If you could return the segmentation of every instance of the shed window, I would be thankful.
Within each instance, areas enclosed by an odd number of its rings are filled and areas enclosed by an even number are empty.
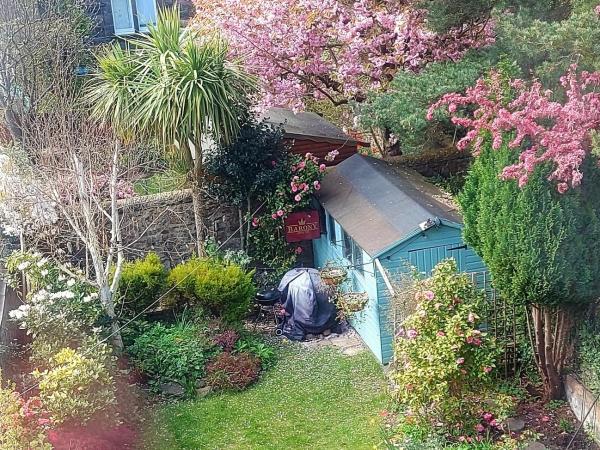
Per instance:
[[[353,268],[361,273],[365,272],[364,271],[363,260],[363,255],[362,250],[354,240],[342,229],[343,241],[343,254],[346,259],[351,262]]]
[[[329,241],[332,245],[336,246],[337,244],[337,239],[336,235],[335,222],[334,218],[330,215],[328,213],[327,218],[327,228]]]

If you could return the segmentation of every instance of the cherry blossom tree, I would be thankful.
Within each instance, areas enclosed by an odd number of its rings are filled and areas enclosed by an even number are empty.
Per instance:
[[[493,41],[493,25],[487,14],[470,16],[467,21],[437,33],[427,27],[427,11],[418,7],[419,2],[408,0],[379,1],[375,0],[342,1],[338,0],[285,0],[274,2],[255,0],[195,0],[198,10],[197,23],[202,29],[208,22],[220,29],[228,40],[236,56],[243,58],[249,71],[260,78],[263,91],[260,100],[262,106],[286,106],[298,110],[304,108],[306,99],[328,100],[337,105],[364,101],[368,91],[384,89],[399,70],[417,71],[430,61],[457,60],[469,49],[483,46]]]
[[[562,193],[580,184],[583,176],[580,169],[586,156],[592,149],[592,136],[600,127],[600,72],[578,72],[574,64],[559,81],[564,89],[564,100],[560,101],[561,94],[544,88],[538,80],[528,84],[520,78],[506,82],[500,72],[493,72],[490,77],[479,79],[474,87],[467,89],[465,94],[453,93],[445,95],[430,107],[427,118],[433,119],[435,111],[444,106],[449,110],[453,123],[468,130],[466,135],[456,143],[459,149],[472,148],[476,155],[488,137],[492,138],[492,147],[497,150],[510,135],[509,147],[520,154],[518,162],[504,168],[501,175],[505,179],[517,179],[520,186],[524,186],[537,166],[549,162],[555,166],[548,179],[556,181],[558,191]],[[476,109],[472,114],[461,114],[465,107]]]

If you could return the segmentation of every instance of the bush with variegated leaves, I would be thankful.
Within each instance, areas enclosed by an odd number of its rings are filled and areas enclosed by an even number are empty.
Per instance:
[[[493,340],[486,332],[486,325],[482,319],[484,296],[473,284],[467,275],[458,274],[454,260],[446,260],[436,266],[431,278],[417,282],[417,306],[415,312],[404,321],[395,341],[395,361],[392,377],[397,386],[395,397],[405,409],[408,418],[416,422],[444,428],[449,434],[457,436],[482,433],[488,429],[483,416],[492,409],[485,395],[492,380],[498,353]],[[502,415],[500,411],[493,411],[494,418]]]

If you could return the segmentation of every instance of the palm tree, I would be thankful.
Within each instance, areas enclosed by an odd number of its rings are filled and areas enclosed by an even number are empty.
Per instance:
[[[157,139],[169,149],[175,149],[187,164],[192,188],[198,254],[203,255],[205,205],[203,191],[204,176],[203,161],[203,149],[211,140],[229,143],[234,140],[239,129],[240,117],[249,96],[255,89],[255,80],[241,69],[240,65],[228,59],[228,45],[215,34],[204,35],[191,28],[182,28],[178,6],[160,11],[156,26],[150,27],[149,33],[127,41],[125,50],[118,44],[113,44],[98,56],[98,72],[93,75],[86,98],[90,102],[94,116],[111,125],[126,139]]]

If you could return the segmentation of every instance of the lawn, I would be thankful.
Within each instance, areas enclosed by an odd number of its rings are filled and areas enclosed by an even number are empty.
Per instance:
[[[278,350],[279,358],[277,365],[264,375],[261,381],[244,392],[219,394],[203,399],[164,406],[157,412],[147,433],[145,449],[274,449],[370,449],[381,441],[379,413],[386,407],[385,383],[381,367],[367,350],[353,356],[344,356],[332,348],[308,350],[297,345],[290,345]]]

